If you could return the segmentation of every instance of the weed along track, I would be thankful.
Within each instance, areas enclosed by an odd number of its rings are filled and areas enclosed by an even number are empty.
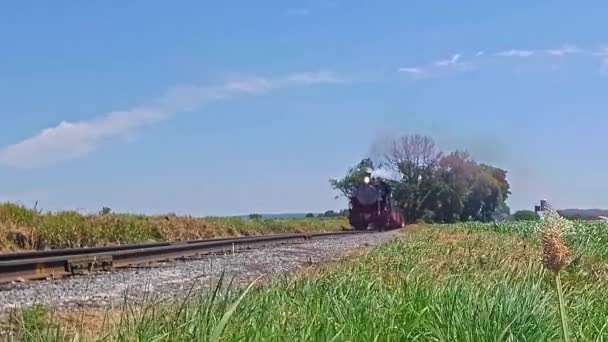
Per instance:
[[[204,240],[174,243],[92,248],[55,251],[16,253],[0,256],[0,310],[4,313],[9,309],[37,303],[58,307],[116,305],[127,299],[137,300],[145,296],[180,296],[190,287],[209,287],[222,273],[235,279],[235,283],[246,283],[257,276],[288,272],[300,266],[325,261],[353,249],[381,244],[394,236],[400,231],[376,232],[355,232],[349,231],[314,234],[286,234],[265,236]],[[184,263],[178,259],[187,259]]]

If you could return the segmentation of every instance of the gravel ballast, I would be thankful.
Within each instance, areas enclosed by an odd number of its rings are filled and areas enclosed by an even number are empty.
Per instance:
[[[174,260],[142,267],[124,269],[87,276],[77,276],[54,280],[19,283],[0,285],[0,315],[4,315],[12,309],[36,304],[40,304],[57,309],[66,309],[86,307],[119,307],[127,300],[140,300],[144,296],[157,298],[174,297],[186,293],[192,288],[196,289],[214,286],[223,271],[227,280],[234,279],[234,284],[245,285],[262,275],[274,275],[293,271],[304,265],[334,260],[349,251],[360,248],[377,246],[390,240],[397,235],[400,231],[389,231],[376,233],[322,238],[299,242],[292,242],[249,250],[238,251],[234,254],[209,255],[183,260]]]

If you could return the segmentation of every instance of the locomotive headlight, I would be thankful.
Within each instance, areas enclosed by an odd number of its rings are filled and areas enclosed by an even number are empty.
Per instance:
[[[367,185],[370,181],[370,179],[367,175],[364,179],[364,181]]]

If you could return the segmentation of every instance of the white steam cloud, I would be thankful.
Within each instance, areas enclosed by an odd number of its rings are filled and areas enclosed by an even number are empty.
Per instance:
[[[378,168],[370,171],[371,176],[375,178],[380,178],[390,180],[398,180],[399,178],[399,174],[393,171],[386,169],[382,168]]]

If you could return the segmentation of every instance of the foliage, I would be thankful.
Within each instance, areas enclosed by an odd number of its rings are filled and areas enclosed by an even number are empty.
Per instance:
[[[110,213],[105,215],[83,215],[77,212],[69,211],[53,213],[42,213],[9,203],[0,205],[0,251],[7,251],[23,249],[30,249],[82,247],[155,241],[165,241],[199,239],[227,236],[271,234],[275,233],[329,231],[337,231],[347,224],[343,218],[335,216],[324,218],[278,219],[274,220],[230,218],[205,218],[179,217],[174,215],[148,216]]]
[[[507,178],[507,172],[494,166],[477,163],[465,152],[457,151],[446,154],[438,149],[431,138],[419,135],[407,135],[397,138],[389,143],[376,166],[369,157],[364,159],[348,171],[344,178],[330,181],[333,188],[350,197],[368,171],[387,170],[397,174],[397,179],[387,179],[393,191],[393,197],[408,222],[418,221],[451,223],[459,221],[489,221],[505,219],[510,211],[506,203],[511,190]]]
[[[331,341],[556,341],[560,339],[560,315],[552,277],[542,266],[542,248],[538,240],[521,237],[512,228],[536,224],[514,222],[504,224],[467,223],[428,228],[419,227],[386,246],[354,258],[310,269],[294,278],[276,279],[266,286],[253,289],[243,297],[245,291],[217,286],[214,290],[191,296],[188,301],[171,304],[151,302],[140,309],[127,305],[113,323],[99,329],[97,336],[100,341],[208,341],[213,331],[224,327],[221,341]],[[608,339],[605,314],[608,306],[605,288],[608,284],[608,266],[585,256],[578,266],[563,275],[564,300],[569,310],[571,331],[574,340],[601,341]],[[220,322],[228,314],[232,315],[225,326]],[[65,324],[65,335],[73,325]]]
[[[535,221],[540,219],[540,217],[536,212],[529,210],[518,210],[520,211],[516,211],[513,215],[513,219],[516,221]]]
[[[112,213],[112,212],[111,208],[107,207],[103,207],[99,214],[102,215],[108,215]]]
[[[342,216],[344,216],[340,214],[342,213],[338,213],[333,210],[328,210],[318,216],[323,217],[329,218]]]
[[[496,221],[501,222],[507,220],[511,217],[511,210],[508,205],[504,202],[503,202],[499,204],[499,205],[496,209],[493,216],[494,221]]]
[[[330,218],[347,217],[348,215],[348,210],[344,209],[346,210],[341,210],[338,212],[333,211],[335,210],[328,210],[323,213],[318,214],[317,217],[320,218]]]
[[[341,179],[330,179],[330,183],[333,188],[341,192],[345,197],[350,198],[353,194],[357,187],[363,180],[370,170],[374,169],[374,164],[371,159],[365,158],[358,163],[355,167],[350,168],[347,172],[346,176]]]
[[[608,249],[604,246],[608,245],[608,223],[597,221],[573,221],[562,232],[567,245],[578,252],[575,261],[581,253],[590,256],[608,264]],[[441,225],[446,228],[465,228],[474,231],[486,231],[497,232],[507,234],[516,234],[530,240],[538,241],[542,241],[542,220],[535,221],[507,221],[499,224],[495,223],[488,223],[472,222]]]
[[[249,219],[254,220],[262,220],[262,215],[255,213],[253,213],[249,215]]]

